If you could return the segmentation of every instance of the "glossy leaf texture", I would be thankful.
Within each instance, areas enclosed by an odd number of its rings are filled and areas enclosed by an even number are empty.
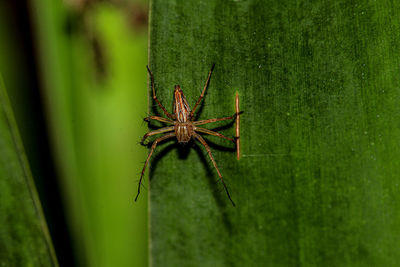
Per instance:
[[[80,266],[98,267],[119,266],[147,266],[147,211],[146,192],[143,192],[144,200],[138,203],[134,203],[138,174],[147,151],[137,143],[145,129],[143,118],[146,113],[147,7],[139,1],[53,1],[32,1],[32,13],[37,41],[36,45],[42,85],[42,91],[54,158],[59,176],[62,197],[65,204],[67,223],[69,227],[76,264]]]
[[[153,0],[151,6],[150,35],[150,66],[155,76],[157,93],[161,102],[171,111],[174,84],[180,84],[192,108],[201,91],[212,63],[216,64],[212,79],[199,113],[199,119],[223,117],[234,113],[235,91],[239,92],[241,103],[241,161],[236,160],[233,144],[214,137],[206,136],[237,207],[231,206],[216,172],[203,147],[198,142],[183,147],[172,141],[160,145],[151,162],[150,179],[151,262],[157,266],[395,266],[400,260],[400,196],[399,192],[400,172],[400,49],[399,3],[391,1],[239,1],[215,0],[211,1]],[[211,129],[216,127],[229,137],[234,135],[233,124],[222,123],[206,126]],[[161,111],[150,98],[150,113],[161,115]]]
[[[58,266],[57,261],[37,193],[19,134],[6,92],[0,77],[0,226],[0,266]]]

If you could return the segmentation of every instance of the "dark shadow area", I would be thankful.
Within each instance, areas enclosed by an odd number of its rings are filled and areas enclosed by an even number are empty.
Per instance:
[[[188,143],[184,145],[180,144],[174,138],[169,140],[165,140],[165,142],[174,142],[169,144],[156,153],[157,147],[153,154],[149,170],[149,176],[150,182],[153,178],[153,173],[161,159],[173,150],[177,149],[179,159],[186,159],[190,153],[191,149],[194,149],[198,155],[207,173],[207,177],[209,177],[209,184],[215,198],[218,204],[218,206],[222,207],[226,206],[226,200],[222,197],[226,197],[223,188],[218,189],[220,181],[218,175],[214,169],[212,161],[211,161],[205,148],[200,144],[194,141],[193,139]],[[221,150],[233,152],[236,148],[229,148],[221,146],[209,141],[207,141],[210,147],[216,147]],[[151,141],[150,143],[146,145],[149,149],[153,143]]]
[[[193,145],[193,140],[191,140],[187,143],[181,144],[177,143],[178,145],[177,150],[178,154],[178,158],[181,159],[187,159],[188,156]]]
[[[213,167],[211,160],[206,160],[210,158],[208,158],[208,153],[204,154],[203,150],[199,144],[195,143],[193,147],[197,154],[198,154],[199,158],[207,172],[208,182],[210,190],[211,191],[219,209],[222,216],[223,221],[229,233],[232,233],[232,224],[230,219],[226,211],[227,205],[231,205],[228,197],[225,193],[225,190],[219,186],[222,186],[219,179],[218,174],[212,169]]]
[[[223,139],[218,137],[214,137],[214,135],[212,138],[224,140],[222,141],[226,143],[224,145],[218,144],[213,141],[210,141],[209,135],[205,135],[205,134],[201,136],[205,139],[205,140],[209,146],[212,151],[215,150],[217,150],[227,152],[235,152],[236,150],[235,144],[228,140]],[[205,149],[204,147],[204,151],[206,151]]]
[[[73,253],[70,232],[66,222],[65,212],[61,198],[61,190],[50,148],[50,141],[47,129],[40,87],[38,65],[39,67],[39,57],[35,54],[36,50],[34,44],[33,20],[30,15],[29,5],[28,1],[7,1],[2,5],[9,13],[9,25],[13,25],[11,32],[15,40],[18,44],[16,48],[20,54],[19,62],[12,62],[19,65],[18,76],[25,82],[13,83],[16,88],[10,87],[6,87],[9,91],[10,98],[28,160],[43,209],[52,240],[60,266],[76,266],[76,261]],[[4,76],[5,84],[12,84],[12,81],[7,82],[11,77]]]
[[[199,119],[200,115],[201,114],[203,110],[206,105],[205,102],[205,98],[207,94],[207,90],[202,101],[196,109],[195,113],[194,114],[194,121],[197,121]],[[195,101],[193,105],[195,105],[196,102]],[[199,97],[201,93],[202,92],[200,92]],[[197,99],[196,100],[197,102]]]
[[[179,144],[173,139],[168,140],[164,141],[167,142],[172,142],[172,140],[173,140],[173,143],[169,144],[165,147],[156,153],[155,151],[152,158],[150,161],[149,176],[149,178],[150,182],[153,178],[153,175],[154,171],[157,167],[158,164],[160,160],[164,157],[170,152],[174,149],[175,149],[179,148]],[[150,144],[147,146],[149,147],[152,145]]]

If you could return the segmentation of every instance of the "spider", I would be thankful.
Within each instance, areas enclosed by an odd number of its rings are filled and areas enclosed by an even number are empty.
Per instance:
[[[170,138],[176,137],[178,142],[183,145],[189,142],[192,138],[199,141],[205,148],[215,168],[227,194],[227,195],[233,206],[236,206],[230,195],[226,185],[216,163],[209,147],[207,143],[199,133],[212,135],[226,139],[235,143],[233,139],[216,132],[198,126],[214,122],[234,119],[239,113],[235,113],[233,116],[195,121],[194,116],[195,111],[203,98],[211,77],[215,64],[213,64],[209,72],[204,88],[193,109],[191,110],[183,93],[183,91],[179,85],[175,85],[174,92],[174,99],[173,114],[169,113],[156,97],[154,82],[154,77],[149,67],[146,66],[150,76],[153,95],[153,98],[168,118],[156,116],[150,116],[144,119],[146,121],[155,120],[171,125],[146,133],[143,137],[140,144],[144,145],[144,141],[149,137],[158,134],[165,133],[164,135],[154,140],[147,158],[141,173],[138,188],[138,192],[135,200],[136,202],[140,192],[141,184],[146,167],[158,143]]]

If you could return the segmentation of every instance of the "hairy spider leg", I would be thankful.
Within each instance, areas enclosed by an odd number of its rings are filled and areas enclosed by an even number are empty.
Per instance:
[[[230,200],[233,206],[236,206],[231,197],[227,188],[226,184],[225,184],[222,176],[212,155],[211,151],[207,143],[206,142],[199,134],[195,133],[194,132],[195,137],[200,141],[207,151],[207,154],[208,152],[210,158],[212,161],[215,168],[216,169],[220,179],[223,185],[228,197]]]
[[[146,66],[151,78],[151,83],[153,94],[153,98],[157,103],[161,109],[162,109],[166,116],[173,120],[174,120],[174,116],[167,111],[165,107],[161,104],[156,95],[155,91],[154,78],[153,74],[149,68],[150,67]]]
[[[142,170],[140,180],[139,179],[138,191],[137,195],[135,198],[135,202],[136,202],[138,197],[140,193],[140,189],[144,173],[147,165],[151,157],[151,156],[155,149],[158,143],[164,140],[175,136],[175,133],[169,133],[165,135],[161,137],[160,137],[153,142],[151,149],[147,158],[144,166]]]
[[[207,80],[202,92],[193,109],[190,113],[190,118],[193,118],[194,113],[197,107],[203,98],[206,90],[208,86],[211,76],[212,72],[214,68],[215,64],[213,64],[210,71],[209,72]]]
[[[198,127],[194,127],[194,130],[197,132],[199,132],[215,136],[226,139],[230,141],[234,142],[236,141],[231,138],[227,137],[217,132],[212,131],[208,129]]]
[[[174,124],[174,121],[170,120],[169,119],[157,116],[148,116],[150,117],[146,117],[144,120],[147,122],[151,121],[149,120],[154,120],[170,124]]]
[[[149,132],[144,135],[141,141],[142,146],[143,145],[146,138],[151,136],[154,135],[166,132],[173,131],[174,131],[174,126],[168,126],[170,127],[166,127],[162,128],[152,131]]]
[[[227,117],[219,118],[209,119],[205,120],[195,121],[194,120],[193,125],[201,125],[210,123],[220,121],[228,120],[236,118],[237,114],[235,114],[235,115]]]

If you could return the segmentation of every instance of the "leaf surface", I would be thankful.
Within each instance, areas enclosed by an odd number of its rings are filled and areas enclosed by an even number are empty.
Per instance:
[[[241,141],[242,159],[237,162],[232,144],[215,137],[205,136],[237,206],[232,208],[204,147],[197,143],[182,147],[171,141],[159,146],[151,162],[151,259],[154,266],[394,266],[400,261],[400,213],[399,174],[400,160],[400,88],[399,61],[400,24],[394,18],[399,16],[400,3],[388,1],[315,1],[210,1],[154,0],[151,7],[150,46],[150,66],[155,76],[157,93],[161,102],[171,111],[174,85],[180,83],[192,108],[201,91],[212,63],[217,64],[199,114],[200,120],[233,115],[235,91],[239,91],[241,103]],[[221,133],[232,136],[234,129],[221,122],[206,127],[222,127]],[[151,113],[161,115],[162,111],[151,102]]]
[[[0,77],[0,226],[0,265],[5,266],[58,266],[57,261],[37,193],[31,174],[23,147],[5,89],[2,81]]]

